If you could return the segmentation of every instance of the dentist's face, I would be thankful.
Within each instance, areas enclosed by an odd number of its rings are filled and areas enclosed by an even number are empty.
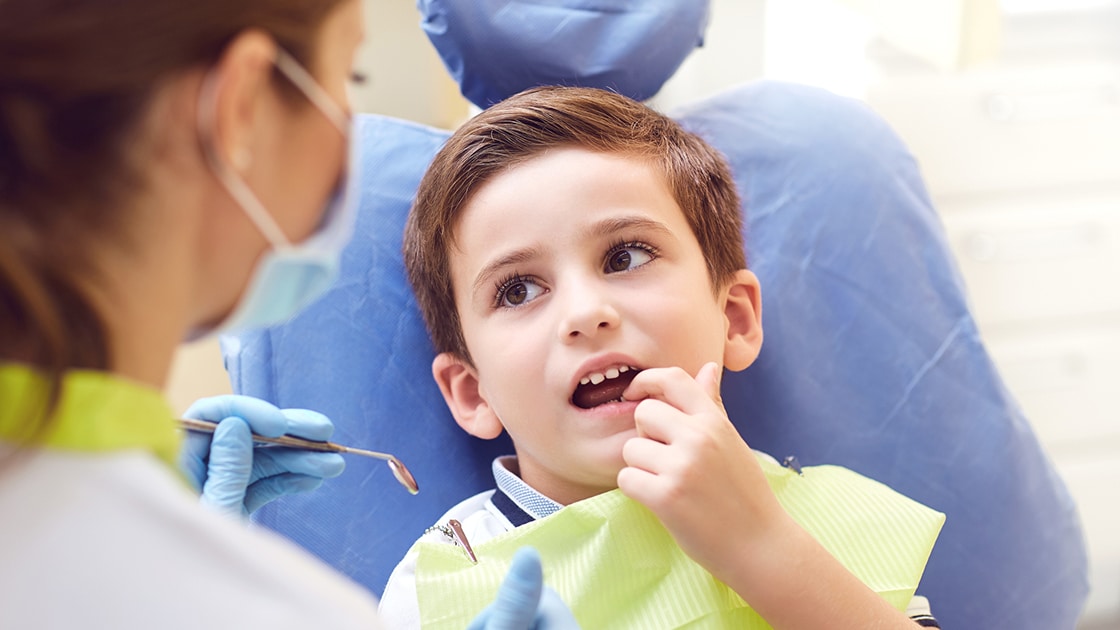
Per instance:
[[[722,363],[728,323],[723,310],[727,292],[714,292],[700,247],[661,174],[647,163],[630,157],[566,148],[549,151],[494,177],[475,193],[459,219],[451,262],[453,285],[467,345],[474,362],[480,395],[515,441],[522,479],[552,498],[566,504],[616,487],[623,443],[635,434],[633,416],[636,402],[618,400],[637,369],[677,365],[694,375],[706,361]]]
[[[268,139],[272,142],[253,151],[255,160],[267,161],[270,168],[259,174],[260,181],[249,180],[250,187],[258,193],[265,208],[279,216],[274,216],[290,242],[300,242],[315,230],[322,218],[322,213],[344,170],[347,153],[347,139],[329,118],[302,94],[295,96],[295,106],[282,107],[275,117],[282,131]],[[333,9],[321,26],[311,64],[305,68],[328,99],[345,112],[350,112],[348,87],[352,74],[355,52],[363,37],[362,3],[352,0],[346,0]],[[280,79],[279,87],[290,88],[289,79]]]
[[[219,103],[235,101],[237,94],[223,94],[223,86],[233,81],[218,82],[217,94],[198,106],[214,108],[214,131],[202,130],[200,139],[213,147],[224,171],[231,172],[259,202],[286,242],[301,243],[321,225],[327,204],[345,170],[348,146],[347,129],[342,129],[301,89],[271,64],[263,69],[266,79],[244,108],[254,115],[232,116]],[[261,257],[274,248],[279,237],[265,234],[248,216],[245,197],[236,198],[220,186],[209,165],[205,166],[217,192],[207,205],[211,209],[200,239],[209,251],[201,258],[190,317],[194,332],[210,330],[227,318],[245,294]],[[350,111],[347,85],[352,75],[354,54],[362,38],[362,4],[357,0],[345,0],[330,10],[320,26],[305,67],[315,90],[342,112]],[[230,128],[241,120],[239,150],[243,160],[224,147],[222,129]]]

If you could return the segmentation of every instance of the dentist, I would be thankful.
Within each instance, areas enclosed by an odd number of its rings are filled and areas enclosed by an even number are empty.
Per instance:
[[[160,395],[180,341],[241,326],[266,325],[289,317],[328,288],[353,222],[352,153],[346,87],[362,25],[360,0],[0,0],[0,515],[0,627],[210,628],[378,628],[373,596],[283,539],[202,508],[188,481],[219,511],[251,511],[259,503],[342,472],[336,456],[283,452],[245,462],[250,429],[265,435],[292,433],[323,440],[331,423],[313,414],[266,409],[224,422],[214,437],[194,437],[184,450],[170,409]],[[517,562],[497,600],[474,625],[481,628],[557,628],[575,625],[565,607],[549,591],[542,597],[539,564],[530,552]],[[202,404],[195,414],[219,421],[231,412]],[[256,404],[230,397],[225,405]]]

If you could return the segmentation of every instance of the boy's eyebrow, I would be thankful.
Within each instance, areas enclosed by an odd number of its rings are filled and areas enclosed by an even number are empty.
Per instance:
[[[604,219],[587,226],[582,233],[582,238],[590,238],[632,230],[653,231],[669,236],[673,235],[672,230],[663,223],[643,216],[623,216]],[[522,249],[518,249],[488,263],[478,273],[472,287],[472,293],[477,292],[487,280],[499,270],[508,266],[513,266],[527,262],[541,255],[539,247],[528,247]]]
[[[644,216],[622,216],[618,217],[612,217],[593,223],[584,230],[583,235],[587,238],[631,230],[642,230],[659,232],[665,235],[672,235],[673,231],[663,223]]]
[[[540,252],[538,248],[534,247],[529,247],[514,251],[488,263],[483,267],[477,275],[473,285],[473,289],[472,293],[477,292],[487,280],[499,270],[505,267],[524,263],[538,256]]]

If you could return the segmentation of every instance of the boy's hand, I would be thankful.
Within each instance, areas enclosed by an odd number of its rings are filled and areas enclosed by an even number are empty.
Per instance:
[[[721,402],[719,385],[721,370],[714,362],[703,366],[695,379],[680,368],[658,368],[641,371],[624,393],[624,399],[641,400],[634,413],[638,436],[627,441],[622,452],[626,467],[618,474],[618,484],[623,493],[645,505],[656,514],[688,555],[726,583],[733,577],[749,547],[780,531],[788,517],[769,487],[754,454],[731,423]]]
[[[638,436],[627,441],[622,452],[627,465],[617,476],[621,491],[653,510],[688,555],[739,594],[774,628],[915,628],[914,623],[851,574],[785,512],[772,492],[755,457],[728,419],[719,396],[719,366],[710,362],[693,378],[679,368],[647,369],[638,374],[622,396],[630,400],[641,400],[634,413]]]

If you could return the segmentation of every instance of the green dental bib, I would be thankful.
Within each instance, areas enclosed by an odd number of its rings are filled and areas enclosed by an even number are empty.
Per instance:
[[[737,628],[771,628],[747,603],[685,554],[653,514],[616,490],[568,506],[552,515],[472,546],[479,562],[474,565],[460,546],[429,542],[417,543],[416,587],[423,628],[462,629],[491,601],[517,549],[528,544],[540,551],[546,584],[558,592],[584,628]],[[759,461],[775,494],[785,509],[850,571],[897,608],[904,611],[913,596],[945,516],[853,471],[837,466],[805,467],[801,475],[762,457]],[[728,524],[727,536],[735,536],[734,524]]]

